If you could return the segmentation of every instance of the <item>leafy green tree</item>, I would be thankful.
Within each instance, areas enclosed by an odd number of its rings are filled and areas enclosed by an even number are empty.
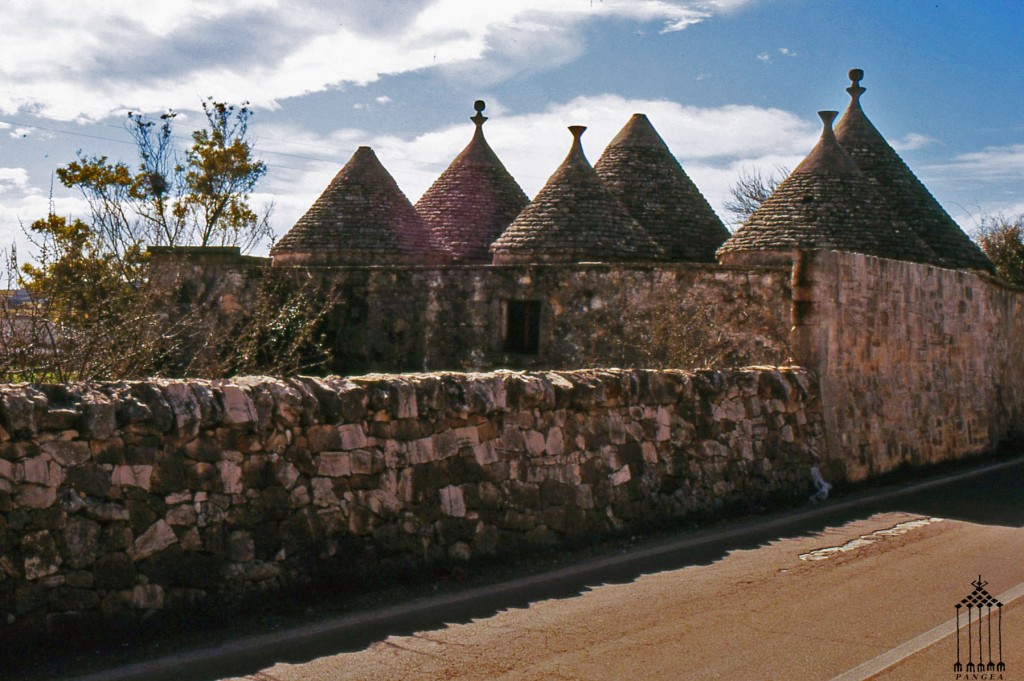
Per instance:
[[[984,217],[976,234],[976,239],[982,249],[995,265],[997,274],[1009,282],[1019,286],[1024,286],[1024,213],[1013,217],[998,215]]]
[[[245,104],[236,107],[209,99],[203,102],[205,126],[191,133],[189,146],[179,151],[172,128],[176,115],[172,110],[152,120],[140,113],[128,113],[126,126],[136,146],[136,165],[79,152],[78,159],[55,171],[62,185],[79,190],[90,208],[87,219],[70,219],[53,213],[32,223],[26,232],[36,251],[34,260],[16,271],[17,286],[28,289],[33,299],[32,314],[44,318],[48,341],[28,339],[45,350],[35,354],[36,368],[11,367],[0,346],[0,373],[57,380],[122,377],[161,372],[160,359],[174,354],[168,346],[184,337],[180,329],[189,319],[178,317],[171,321],[148,284],[147,249],[154,246],[239,246],[244,252],[273,239],[267,212],[260,214],[250,203],[251,194],[266,171],[265,163],[255,157],[248,130],[252,112]]]
[[[129,113],[126,125],[135,143],[139,163],[134,169],[124,162],[112,162],[105,156],[91,156],[79,153],[79,158],[56,172],[63,186],[78,189],[89,204],[91,235],[94,251],[114,258],[127,281],[136,282],[139,276],[138,266],[148,246],[194,246],[237,245],[245,252],[273,238],[267,214],[259,215],[250,205],[250,195],[267,170],[264,163],[254,157],[249,134],[250,109],[245,105],[236,107],[209,99],[202,103],[207,126],[191,133],[191,144],[181,156],[175,146],[172,124],[177,114],[170,110],[154,121],[139,113]]]

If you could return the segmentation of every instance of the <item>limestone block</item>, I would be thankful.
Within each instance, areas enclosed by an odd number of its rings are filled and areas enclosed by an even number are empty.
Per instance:
[[[36,434],[37,428],[34,419],[35,405],[41,400],[45,405],[45,397],[36,391],[26,388],[16,388],[8,385],[0,393],[0,423],[9,434],[16,437],[29,437]]]
[[[367,450],[360,450],[351,451],[351,464],[353,474],[360,475],[368,475],[375,472],[374,459],[374,454]]]
[[[261,389],[266,390],[272,398],[274,406],[273,421],[282,427],[289,428],[300,425],[304,411],[303,393],[294,386],[280,380],[265,379],[260,385]]]
[[[499,461],[499,455],[492,441],[487,441],[478,445],[473,448],[474,453],[474,457],[479,465],[484,466]]]
[[[42,451],[63,466],[75,466],[86,462],[91,459],[91,451],[88,443],[79,441],[73,442],[61,440],[44,443],[41,447]]]
[[[433,437],[427,437],[410,441],[404,444],[405,451],[407,452],[408,460],[410,465],[416,465],[430,462],[435,460],[434,440]]]
[[[36,580],[56,573],[63,561],[56,544],[48,531],[44,530],[25,535],[22,540],[23,567],[26,580]]]
[[[784,442],[789,443],[793,443],[795,440],[795,434],[792,426],[788,425],[783,426],[780,432],[780,437]]]
[[[24,484],[17,487],[14,499],[15,505],[21,507],[31,509],[42,509],[51,507],[56,502],[57,494],[57,490],[53,487],[45,487],[32,484]]]
[[[465,517],[466,511],[462,487],[456,486],[448,486],[439,489],[442,514],[454,517]]]
[[[198,435],[202,414],[198,400],[188,384],[180,382],[167,382],[162,385],[162,389],[173,415],[173,424],[175,435],[184,439],[191,439]]]
[[[574,489],[574,502],[576,506],[582,509],[592,509],[595,507],[591,485],[585,484],[579,484]]]
[[[546,440],[543,434],[534,430],[529,430],[522,433],[526,452],[532,456],[541,456],[545,452]]]
[[[630,481],[632,477],[628,465],[624,465],[619,469],[610,475],[609,478],[613,486],[618,486]]]
[[[99,540],[101,527],[98,523],[81,517],[73,517],[68,519],[67,524],[63,531],[64,543],[66,547],[65,556],[67,564],[74,569],[82,569],[94,563],[98,556]]]
[[[148,610],[162,609],[164,605],[165,594],[164,589],[159,585],[153,584],[135,586],[131,593],[131,605],[133,609]]]
[[[224,410],[224,424],[231,426],[252,426],[257,423],[258,417],[256,408],[247,392],[240,387],[227,382],[216,382],[215,384],[219,391]]]
[[[300,475],[298,468],[290,462],[282,459],[275,462],[274,467],[275,476],[278,481],[285,489],[290,490],[294,487]]]
[[[642,442],[641,447],[642,457],[645,463],[652,464],[657,464],[658,460],[657,445],[652,442]]]
[[[177,542],[177,537],[165,520],[161,519],[153,524],[140,536],[134,542],[128,552],[135,561],[143,560],[149,556]]]
[[[110,489],[111,483],[111,476],[105,467],[90,463],[81,466],[69,469],[65,476],[66,483],[65,488],[87,495],[97,497],[106,497]]]
[[[365,448],[367,445],[367,440],[366,435],[361,425],[357,424],[344,424],[338,427],[338,431],[340,438],[340,445],[342,450],[349,450]]]
[[[165,516],[165,519],[169,525],[176,526],[194,526],[197,519],[197,514],[195,508],[190,504],[183,504],[169,508]]]
[[[319,456],[319,461],[317,471],[320,476],[334,477],[349,476],[353,473],[353,466],[352,462],[353,454],[348,452],[322,452]]]
[[[339,506],[339,500],[334,491],[333,482],[330,478],[322,477],[314,477],[311,482],[313,493],[313,503],[317,506],[322,507]]]
[[[435,456],[435,460],[440,460],[458,455],[460,449],[458,440],[455,435],[453,429],[448,429],[433,435],[433,449]]]
[[[119,465],[114,467],[111,479],[113,485],[138,487],[148,491],[150,487],[153,470],[153,466],[145,465]]]
[[[555,405],[555,390],[550,380],[527,374],[515,374],[510,376],[507,385],[507,394],[510,408],[527,409],[535,407],[551,407]]]
[[[555,426],[549,430],[544,444],[544,450],[548,455],[558,457],[564,453],[564,441],[563,432],[560,427]]]
[[[86,499],[84,513],[90,518],[101,522],[130,521],[130,513],[124,506],[114,503],[108,503],[96,501],[92,499]]]
[[[525,450],[525,441],[522,431],[515,425],[511,423],[505,423],[503,427],[499,438],[498,447],[504,451],[521,452]]]
[[[480,444],[479,432],[475,425],[453,429],[453,434],[459,448],[466,447],[474,447]]]
[[[243,474],[243,468],[233,461],[221,461],[216,464],[223,486],[224,493],[229,494],[241,494],[243,490],[242,478]]]
[[[48,484],[49,476],[49,465],[50,457],[47,455],[41,455],[23,461],[17,465],[20,470],[20,474],[15,478],[22,481],[39,485],[44,485]]]
[[[405,381],[396,381],[394,387],[394,393],[396,401],[396,418],[416,418],[419,414],[417,402],[416,391],[414,387]]]
[[[412,503],[416,501],[416,491],[414,477],[414,468],[408,467],[400,472],[398,482],[398,491],[397,496],[403,501],[407,503]]]
[[[115,404],[101,394],[94,392],[89,392],[85,394],[82,408],[83,414],[82,422],[83,426],[83,434],[92,439],[105,440],[113,437],[117,429],[116,412]]]
[[[373,490],[367,494],[365,500],[368,508],[375,514],[385,518],[393,518],[398,516],[401,512],[403,508],[402,502],[394,495],[381,490]]]

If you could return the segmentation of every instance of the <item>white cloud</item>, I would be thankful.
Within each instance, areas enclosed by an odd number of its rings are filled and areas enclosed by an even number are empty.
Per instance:
[[[901,140],[893,140],[890,142],[894,149],[900,152],[919,149],[939,142],[935,138],[925,135],[911,132],[906,134]]]
[[[0,76],[6,84],[0,95],[0,112],[30,112],[56,119],[99,118],[128,109],[147,111],[195,108],[198,97],[211,92],[228,101],[250,100],[254,105],[274,107],[280,99],[326,90],[345,84],[366,84],[386,75],[436,67],[458,68],[473,63],[494,78],[554,67],[581,53],[585,33],[574,28],[594,20],[623,19],[660,24],[664,31],[680,30],[720,12],[731,11],[751,0],[505,0],[485,3],[478,0],[419,0],[385,5],[375,0],[356,0],[331,4],[302,0],[228,0],[216,3],[188,0],[156,6],[123,0],[77,4],[72,10],[64,0],[38,0],[5,4],[3,21],[4,39],[0,45]]]
[[[793,57],[797,56],[796,52],[785,47],[783,47],[778,50],[782,56]]]
[[[28,184],[9,186],[10,191],[2,192],[4,185],[0,180],[0,190],[3,194],[3,200],[0,204],[0,251],[14,246],[23,262],[31,259],[35,249],[25,233],[31,223],[47,215],[51,207],[51,198]],[[58,214],[83,216],[87,214],[88,207],[84,200],[76,196],[55,196],[52,200],[52,207]]]
[[[992,180],[1005,180],[1024,179],[1024,144],[1013,144],[1000,147],[987,147],[980,151],[967,153],[956,156],[952,162],[928,166],[928,170],[942,176],[953,175],[968,178]]]
[[[28,172],[23,168],[10,168],[0,167],[0,193],[4,193],[16,189],[22,189],[27,185],[28,177]]]
[[[581,123],[589,127],[583,138],[585,154],[595,164],[607,144],[636,111],[645,113],[682,165],[718,213],[741,169],[758,168],[770,172],[778,165],[794,167],[814,146],[819,132],[819,124],[778,109],[734,105],[712,108],[691,107],[664,100],[632,100],[610,95],[577,98],[551,106],[540,112],[507,116],[494,114],[484,128],[489,144],[529,196],[533,196],[563,160],[572,141],[566,126]],[[369,145],[413,203],[426,190],[471,138],[472,126],[468,122],[425,133],[410,139],[394,136],[375,136],[353,129],[340,130],[325,139],[293,128],[262,129],[260,150],[265,152],[270,172],[262,190],[275,195],[275,225],[279,235],[287,231],[315,199],[359,145]]]
[[[381,105],[385,105],[391,103],[393,100],[389,97],[385,95],[375,98],[376,102]]]
[[[757,59],[763,62],[771,62],[771,55],[767,52],[763,52],[757,55]]]

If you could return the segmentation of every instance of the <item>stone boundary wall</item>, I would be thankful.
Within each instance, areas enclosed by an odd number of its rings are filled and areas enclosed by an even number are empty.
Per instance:
[[[823,441],[816,385],[801,368],[756,368],[699,372],[616,370],[533,373],[444,374],[339,378],[242,378],[222,381],[168,380],[79,385],[0,386],[0,631],[47,629],[65,622],[122,621],[158,611],[187,610],[204,603],[238,600],[299,585],[314,575],[415,566],[438,561],[458,561],[562,543],[808,493]]]
[[[730,267],[698,263],[599,263],[422,267],[271,267],[264,261],[184,249],[166,249],[153,255],[155,277],[173,315],[204,318],[188,323],[201,336],[187,346],[199,347],[251,311],[262,282],[287,280],[303,304],[311,304],[322,320],[319,328],[330,356],[327,372],[341,375],[427,371],[486,371],[499,368],[561,370],[598,366],[684,367],[782,364],[789,356],[790,267]],[[507,301],[539,301],[539,346],[535,353],[510,353],[505,346]],[[283,299],[277,309],[297,307]]]
[[[826,474],[830,479],[863,480],[903,466],[917,466],[958,458],[991,449],[1013,432],[1024,431],[1024,291],[1004,285],[986,275],[848,253],[816,251],[798,254],[794,270],[794,328],[792,342],[796,363],[811,369],[819,379],[828,444]]]

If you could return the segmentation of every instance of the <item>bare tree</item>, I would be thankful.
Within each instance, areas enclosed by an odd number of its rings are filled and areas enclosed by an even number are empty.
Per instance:
[[[777,188],[791,172],[786,166],[776,165],[770,173],[766,173],[759,168],[741,170],[737,181],[731,185],[729,191],[732,198],[725,201],[723,205],[731,217],[727,222],[732,225],[738,226],[744,223]]]

